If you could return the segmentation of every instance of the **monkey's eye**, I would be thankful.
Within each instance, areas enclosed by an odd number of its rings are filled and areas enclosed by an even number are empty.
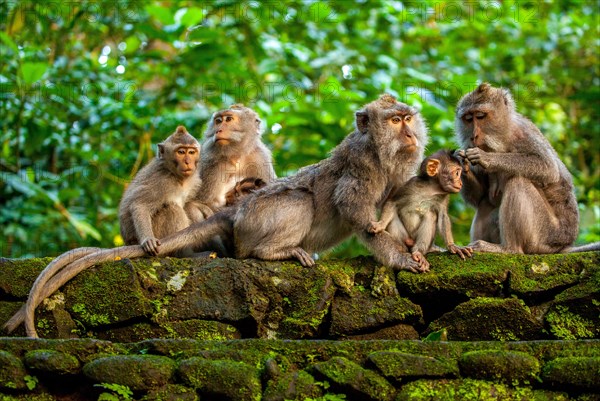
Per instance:
[[[216,117],[214,121],[218,124],[222,123],[223,119],[220,117]]]
[[[233,120],[233,117],[231,116],[226,116],[226,117],[225,121],[228,122],[229,122]]]
[[[177,153],[181,155],[184,155],[185,153],[185,149],[181,148],[177,150]]]
[[[406,122],[410,122],[412,118],[412,116],[408,115],[404,117],[404,119]]]
[[[396,116],[391,119],[392,123],[397,124],[401,122],[403,120],[400,117]]]
[[[196,150],[194,149],[190,149],[189,152],[189,154],[193,155],[196,154]]]
[[[469,114],[466,114],[463,116],[464,120],[468,121],[469,122],[473,120],[473,116],[470,112]]]
[[[487,114],[483,112],[478,112],[474,114],[477,119],[482,119],[486,117]]]

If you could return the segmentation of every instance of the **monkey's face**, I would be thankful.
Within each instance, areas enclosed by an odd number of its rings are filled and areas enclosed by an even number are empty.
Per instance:
[[[198,165],[199,159],[200,154],[199,147],[195,146],[183,146],[178,146],[174,149],[173,160],[177,173],[182,177],[188,177],[192,175],[196,170]]]
[[[464,148],[476,147],[489,152],[505,152],[510,145],[510,124],[514,103],[508,91],[492,87],[488,84],[482,84],[475,90],[464,96],[457,105],[455,122],[457,138]]]
[[[385,122],[389,130],[393,132],[396,139],[400,141],[404,150],[411,152],[415,152],[420,145],[418,137],[416,133],[418,123],[415,111],[398,110],[390,113],[392,115],[388,117]]]
[[[445,192],[450,193],[457,193],[461,191],[462,185],[461,175],[462,173],[462,168],[459,164],[451,163],[447,163],[440,172],[439,177],[439,182],[441,187]]]
[[[247,141],[256,134],[260,133],[259,132],[260,119],[250,114],[256,114],[252,111],[246,112],[243,110],[227,109],[214,114],[207,132],[207,139],[213,141],[216,146],[225,147],[242,142]]]

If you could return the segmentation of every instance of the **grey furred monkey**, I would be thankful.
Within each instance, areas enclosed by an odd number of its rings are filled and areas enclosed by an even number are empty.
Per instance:
[[[476,208],[476,214],[471,227],[471,246],[475,251],[489,252],[539,254],[562,252],[570,252],[600,249],[600,242],[574,248],[570,247],[577,237],[579,221],[578,209],[571,175],[549,142],[532,122],[516,111],[515,103],[508,90],[493,87],[487,83],[482,83],[473,91],[467,94],[459,101],[456,111],[456,137],[464,149],[456,153],[466,161],[463,176],[463,188],[461,193],[466,202]]]
[[[236,258],[254,257],[267,260],[297,259],[305,266],[315,265],[310,253],[326,250],[354,234],[371,250],[378,261],[392,268],[418,272],[426,271],[404,251],[403,246],[385,232],[375,235],[366,232],[370,222],[376,220],[378,207],[393,187],[400,186],[412,176],[420,164],[428,138],[425,123],[416,110],[388,95],[382,95],[379,99],[366,105],[356,113],[356,130],[347,136],[332,152],[330,157],[318,163],[301,169],[296,175],[278,180],[250,194],[236,206],[226,208],[205,220],[161,240],[159,255],[167,254],[189,246],[200,247],[218,234],[233,239]],[[24,320],[28,336],[36,336],[33,313],[39,301],[50,295],[78,273],[95,264],[120,258],[130,258],[144,256],[142,246],[127,246],[89,254],[71,263],[51,278],[33,303],[29,303]]]

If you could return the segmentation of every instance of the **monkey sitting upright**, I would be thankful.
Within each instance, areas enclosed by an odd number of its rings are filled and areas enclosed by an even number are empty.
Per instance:
[[[200,143],[182,126],[178,126],[175,132],[158,145],[158,156],[139,171],[124,193],[119,208],[120,231],[124,241],[128,245],[141,244],[145,252],[154,256],[158,253],[159,239],[182,229],[212,213],[208,208],[193,202],[201,183],[198,169],[200,154]],[[179,253],[185,254],[189,253],[189,249]]]
[[[426,158],[421,164],[418,175],[412,178],[388,197],[383,207],[380,221],[370,223],[368,231],[375,234],[386,230],[408,248],[414,260],[429,268],[429,264],[423,255],[431,251],[435,239],[436,227],[450,252],[458,255],[463,259],[472,256],[472,249],[468,247],[459,247],[454,244],[451,228],[451,223],[447,212],[449,198],[449,194],[459,192],[462,186],[461,177],[462,169],[460,161],[448,151],[441,150]]]
[[[508,90],[494,87],[487,83],[483,83],[460,99],[456,109],[456,136],[463,149],[456,153],[466,161],[461,193],[466,202],[477,208],[471,229],[471,247],[477,251],[488,252],[538,254],[592,250],[600,249],[599,243],[578,247],[571,247],[578,234],[579,214],[571,175],[549,142],[532,122],[516,111],[515,103]]]

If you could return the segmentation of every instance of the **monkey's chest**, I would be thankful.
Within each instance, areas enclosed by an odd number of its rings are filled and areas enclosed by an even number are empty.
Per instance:
[[[399,210],[399,216],[407,231],[412,234],[418,230],[421,225],[437,220],[437,210],[434,204],[427,201],[426,201],[415,204],[406,206]]]

